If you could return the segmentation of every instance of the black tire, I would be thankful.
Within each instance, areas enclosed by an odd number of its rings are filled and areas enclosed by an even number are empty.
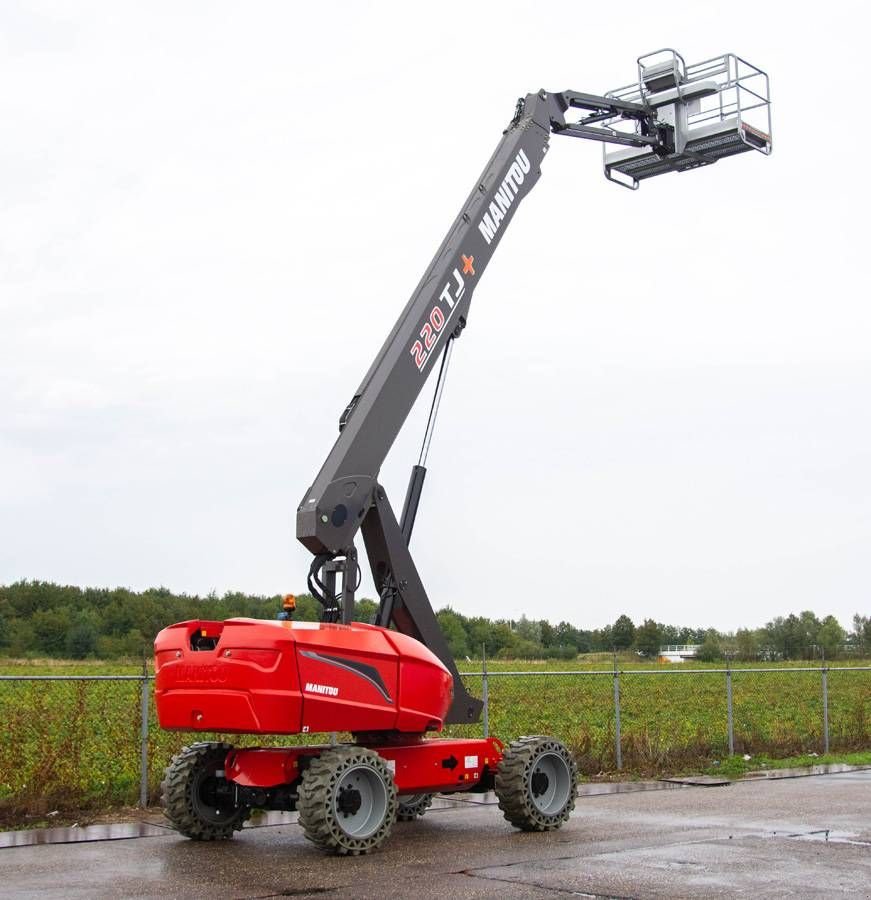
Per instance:
[[[577,767],[571,755],[562,743],[552,738],[543,736],[522,737],[511,743],[499,765],[495,779],[495,789],[504,818],[515,827],[525,831],[547,831],[559,828],[569,817],[574,808],[577,789]]]
[[[408,794],[397,796],[397,813],[396,817],[398,821],[412,821],[423,816],[431,805],[433,798],[433,794]]]
[[[380,847],[389,835],[396,817],[397,795],[392,775],[384,759],[371,750],[356,746],[342,746],[325,751],[313,759],[302,775],[298,802],[299,822],[307,838],[324,851],[341,855],[358,855],[368,853]]]
[[[165,777],[161,785],[161,799],[166,817],[177,831],[194,840],[225,840],[233,837],[250,815],[250,808],[235,806],[233,786],[223,776],[225,757],[232,747],[226,743],[203,742],[184,748],[174,756],[165,771]]]

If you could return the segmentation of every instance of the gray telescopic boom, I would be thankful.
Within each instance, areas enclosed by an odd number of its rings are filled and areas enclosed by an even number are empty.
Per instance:
[[[531,94],[519,100],[511,122],[418,285],[339,420],[339,436],[297,511],[297,537],[314,555],[308,587],[323,604],[325,621],[351,621],[359,573],[354,538],[360,529],[381,603],[374,624],[393,627],[424,642],[454,674],[454,698],[447,721],[470,722],[479,718],[481,703],[466,692],[408,548],[425,472],[425,455],[452,344],[466,327],[472,294],[523,197],[536,185],[552,133],[626,146],[639,158],[648,156],[664,162],[683,159],[676,148],[685,141],[681,131],[683,98],[673,99],[667,109],[677,110],[678,115],[663,115],[655,95],[643,90],[633,99],[571,92]],[[439,369],[438,383],[420,464],[414,467],[400,524],[378,479],[380,467],[431,372]],[[675,67],[674,78],[657,70],[657,91],[693,88]],[[581,114],[572,121],[566,119],[571,110]],[[336,591],[338,574],[342,575],[342,590]],[[689,168],[679,161],[673,168]]]

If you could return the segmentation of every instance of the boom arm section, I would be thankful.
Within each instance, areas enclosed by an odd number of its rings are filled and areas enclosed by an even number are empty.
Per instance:
[[[551,94],[542,91],[519,100],[514,117],[421,280],[340,419],[340,435],[297,511],[297,538],[314,554],[339,554],[350,547],[366,513],[372,507],[377,473],[441,352],[452,337],[458,337],[466,325],[472,294],[519,204],[537,182],[551,132],[639,146],[656,146],[660,138],[646,134],[631,136],[589,124],[618,115],[654,122],[655,114],[644,105],[574,92]],[[564,113],[571,108],[586,110],[588,115],[579,122],[566,124]]]
[[[425,273],[340,419],[339,437],[297,511],[297,537],[313,554],[339,553],[349,546],[373,502],[377,475],[388,452],[449,338],[459,336],[466,324],[472,294],[517,207],[537,181],[550,134],[548,103],[537,95],[528,96],[521,115],[511,123]]]

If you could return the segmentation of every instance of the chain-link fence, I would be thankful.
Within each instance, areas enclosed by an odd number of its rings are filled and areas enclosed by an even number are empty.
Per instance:
[[[761,668],[532,672],[494,671],[463,674],[469,692],[485,700],[484,716],[479,724],[447,727],[445,735],[475,737],[492,733],[507,742],[523,734],[553,734],[565,742],[575,754],[581,771],[588,775],[619,770],[655,774],[691,769],[733,753],[776,756],[862,749],[871,747],[871,667],[773,668]],[[119,676],[0,676],[0,810],[12,815],[149,803],[156,800],[164,768],[173,753],[190,740],[225,739],[237,745],[277,745],[316,741],[318,736],[208,735],[161,731],[156,721],[151,674]]]

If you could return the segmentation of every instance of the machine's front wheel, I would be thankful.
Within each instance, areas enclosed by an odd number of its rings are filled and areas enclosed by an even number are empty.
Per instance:
[[[166,817],[180,833],[194,840],[215,840],[231,838],[241,828],[251,812],[247,806],[236,806],[234,786],[224,777],[224,765],[227,754],[232,748],[228,743],[203,742],[184,748],[173,757],[161,786],[161,799]]]
[[[402,821],[412,821],[423,816],[432,803],[433,798],[432,794],[407,794],[398,796],[397,820]]]
[[[503,815],[512,825],[525,831],[544,831],[558,829],[569,817],[574,807],[577,788],[577,768],[572,756],[563,744],[549,736],[520,737],[509,745],[499,765],[495,779],[495,789]]]
[[[313,759],[302,775],[298,801],[299,821],[307,838],[323,850],[342,855],[365,854],[380,847],[389,835],[396,817],[397,797],[395,784],[385,761],[374,751],[356,746],[344,746],[325,751]]]

